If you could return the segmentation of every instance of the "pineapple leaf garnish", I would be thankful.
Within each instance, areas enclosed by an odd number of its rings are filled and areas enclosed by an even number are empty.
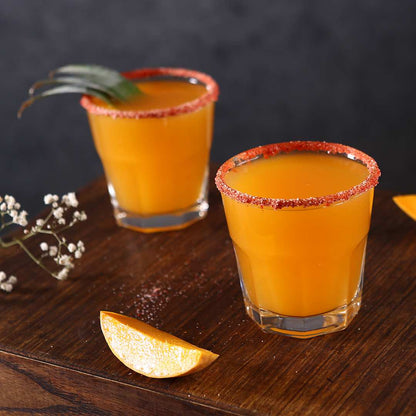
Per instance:
[[[54,95],[72,93],[79,93],[84,94],[93,95],[108,103],[108,104],[112,104],[111,97],[107,94],[97,90],[91,88],[76,86],[65,85],[49,89],[45,91],[40,94],[31,96],[30,98],[23,102],[19,109],[18,114],[18,118],[20,118],[24,110],[36,101],[45,97]]]
[[[135,84],[124,77],[117,71],[104,67],[96,65],[67,65],[50,72],[49,78],[53,78],[58,74],[71,74],[89,81],[95,82],[106,87],[114,92],[115,98],[121,101],[128,101],[132,96],[142,93]]]
[[[120,102],[124,102],[128,101],[133,97],[143,93],[134,83],[122,76],[119,72],[105,67],[94,65],[68,65],[56,69],[50,72],[48,79],[41,80],[33,84],[29,91],[30,98],[23,102],[18,112],[18,117],[20,118],[24,110],[34,102],[42,98],[53,95],[71,93],[78,93],[92,95],[100,99],[113,106]],[[34,95],[38,89],[50,86],[53,88],[46,89],[38,94]]]
[[[82,78],[72,77],[61,77],[57,78],[52,78],[41,80],[36,82],[30,87],[29,92],[29,96],[33,96],[37,90],[44,87],[49,85],[56,86],[64,85],[68,86],[71,85],[81,87],[86,87],[93,88],[98,90],[103,87],[98,83],[88,80]]]

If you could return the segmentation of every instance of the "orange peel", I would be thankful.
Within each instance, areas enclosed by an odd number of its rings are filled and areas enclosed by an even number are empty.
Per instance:
[[[101,328],[107,343],[114,355],[125,365],[132,370],[148,377],[159,378],[167,378],[187,375],[205,368],[218,358],[218,355],[210,351],[200,348],[170,334],[155,328],[139,320],[112,312],[100,311],[100,318]]]
[[[393,200],[399,208],[415,221],[416,221],[416,194],[411,194],[407,195],[400,195],[393,197]]]

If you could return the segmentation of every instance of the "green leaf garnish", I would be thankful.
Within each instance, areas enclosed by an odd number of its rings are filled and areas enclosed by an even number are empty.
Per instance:
[[[54,95],[72,93],[79,93],[84,94],[93,95],[108,103],[108,104],[112,104],[111,97],[105,93],[91,88],[76,86],[65,85],[49,89],[40,94],[31,97],[22,103],[18,111],[18,118],[20,118],[24,110],[36,101],[45,97]]]
[[[88,80],[82,78],[72,77],[60,77],[52,79],[51,78],[38,81],[33,84],[29,90],[29,95],[32,96],[35,94],[35,91],[46,86],[51,85],[55,86],[64,85],[72,85],[82,87],[86,87],[93,88],[99,90],[103,86],[98,83]]]
[[[18,117],[20,118],[24,110],[34,102],[42,98],[53,95],[71,93],[78,93],[92,95],[100,99],[113,106],[120,102],[126,102],[132,99],[133,97],[143,93],[134,83],[122,76],[119,72],[105,67],[94,65],[66,65],[50,72],[48,79],[41,80],[32,85],[29,91],[30,98],[23,103],[18,112]],[[35,95],[33,94],[40,88],[49,86],[53,87]]]
[[[135,84],[124,77],[117,71],[105,67],[94,65],[68,65],[59,68],[53,71],[49,75],[50,78],[54,78],[58,74],[75,74],[82,78],[98,83],[114,91],[114,93],[120,101],[128,101],[133,96],[142,92],[139,89]]]

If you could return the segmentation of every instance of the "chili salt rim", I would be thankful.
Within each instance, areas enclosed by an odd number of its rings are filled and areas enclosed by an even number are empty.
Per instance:
[[[148,68],[138,69],[122,73],[127,79],[137,79],[146,78],[154,76],[167,75],[186,78],[193,78],[204,84],[207,90],[204,94],[194,100],[172,107],[161,109],[139,111],[129,110],[120,110],[102,107],[94,103],[91,96],[85,95],[81,98],[80,104],[91,114],[108,116],[114,118],[142,119],[143,118],[160,118],[193,112],[205,106],[210,102],[217,100],[219,93],[219,87],[212,77],[204,73],[198,71],[181,68],[176,68],[160,67],[158,68]]]
[[[344,201],[367,191],[377,185],[381,173],[375,160],[366,154],[352,147],[340,144],[321,141],[290,141],[288,142],[278,143],[261,146],[243,152],[226,161],[219,169],[215,178],[215,182],[217,187],[220,192],[239,202],[257,205],[261,207],[269,207],[276,209],[300,207],[327,206]],[[224,179],[227,172],[236,167],[243,162],[247,162],[261,155],[266,158],[282,153],[288,153],[293,151],[320,151],[335,155],[345,155],[350,159],[357,160],[363,163],[367,168],[369,172],[368,176],[360,183],[349,189],[341,191],[337,193],[316,197],[285,199],[260,197],[241,192],[227,185]]]

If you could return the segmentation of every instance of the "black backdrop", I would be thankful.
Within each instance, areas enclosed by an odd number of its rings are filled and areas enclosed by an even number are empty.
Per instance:
[[[0,164],[0,194],[12,193],[33,212],[40,210],[42,195],[48,192],[64,192],[76,189],[100,174],[102,170],[91,140],[86,118],[75,97],[56,97],[34,105],[17,121],[16,111],[32,81],[45,76],[50,69],[68,63],[96,63],[123,70],[147,66],[182,66],[210,73],[220,83],[221,95],[217,106],[215,133],[212,158],[219,162],[242,150],[261,144],[290,139],[308,138],[332,140],[358,147],[376,158],[383,172],[381,186],[401,192],[415,192],[416,154],[415,82],[416,66],[416,0],[362,0],[295,1],[257,0],[58,0],[0,0],[0,123],[1,141]]]

